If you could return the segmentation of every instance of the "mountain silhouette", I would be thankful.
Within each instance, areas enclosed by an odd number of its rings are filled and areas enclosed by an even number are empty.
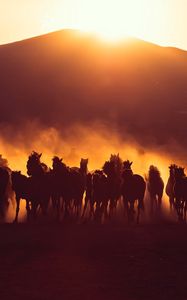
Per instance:
[[[1,109],[0,128],[8,127],[13,134],[22,133],[24,123],[36,121],[44,128],[53,127],[62,132],[75,124],[79,124],[86,127],[98,122],[115,129],[119,136],[124,140],[127,133],[131,136],[141,145],[149,147],[164,147],[168,151],[172,151],[171,144],[173,142],[184,150],[187,145],[186,135],[187,115],[187,52],[182,50],[170,47],[162,47],[137,39],[131,38],[114,44],[105,42],[91,35],[71,30],[63,30],[22,41],[0,46],[0,89]]]

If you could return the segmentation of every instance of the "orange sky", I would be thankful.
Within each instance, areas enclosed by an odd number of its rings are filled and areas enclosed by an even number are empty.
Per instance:
[[[187,34],[186,36],[187,20],[186,16],[187,8],[187,0],[92,0],[0,0],[0,44],[6,43],[27,38],[63,28],[74,28],[83,30],[96,32],[105,37],[111,39],[118,39],[128,35],[132,35],[158,44],[175,46],[180,48],[187,49]]]

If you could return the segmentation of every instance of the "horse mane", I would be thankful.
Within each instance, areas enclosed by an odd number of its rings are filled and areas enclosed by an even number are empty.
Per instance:
[[[117,154],[111,154],[110,159],[104,163],[103,167],[102,168],[103,171],[107,176],[114,175],[120,176],[122,174],[123,164],[122,160],[119,155],[120,154],[115,155]]]
[[[27,173],[30,177],[31,176],[38,174],[37,175],[44,173],[44,165],[45,164],[41,163],[40,159],[42,155],[42,152],[40,155],[38,152],[34,151],[29,155],[27,163]]]
[[[182,177],[186,177],[186,175],[184,171],[184,168],[182,167],[178,167],[174,169],[174,176],[177,177],[175,176],[180,176],[182,179]]]
[[[53,166],[52,171],[58,172],[62,172],[62,171],[66,170],[68,171],[69,169],[63,161],[63,159],[58,157],[59,156],[54,156],[52,160],[53,162]]]
[[[152,165],[149,167],[148,179],[149,177],[149,179],[160,178],[161,176],[160,171],[159,170],[156,166]]]

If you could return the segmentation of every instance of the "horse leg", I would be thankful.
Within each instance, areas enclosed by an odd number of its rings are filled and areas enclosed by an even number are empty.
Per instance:
[[[104,214],[104,218],[107,220],[109,216],[108,215],[108,209],[107,211],[108,207],[108,199],[104,200],[103,204]]]
[[[51,198],[52,202],[52,206],[55,211],[56,208],[56,195],[54,193]]]
[[[128,216],[128,201],[123,197],[124,211],[124,217]]]
[[[174,197],[170,196],[169,198],[170,210],[171,212],[173,210],[174,204]]]
[[[20,206],[20,197],[16,196],[16,215],[15,216],[14,223],[17,223],[18,219],[18,217]]]
[[[86,195],[85,200],[85,201],[82,214],[81,217],[83,219],[86,211],[89,199]]]
[[[153,215],[154,207],[154,202],[155,200],[153,195],[150,195],[150,203],[151,201],[150,205],[151,203],[150,214]]]
[[[187,206],[187,202],[185,198],[184,209],[184,220],[186,223],[186,216]]]
[[[162,194],[159,194],[158,197],[158,211],[160,212],[161,211],[162,201]]]
[[[144,210],[144,198],[142,195],[142,197],[138,199],[138,205],[137,210],[138,208],[137,220],[137,224],[139,224],[140,220],[141,210],[145,211]]]
[[[140,216],[140,208],[138,204],[138,208],[137,219],[137,224],[139,224]]]
[[[77,202],[77,218],[79,218],[81,214],[82,208],[82,203],[83,195],[82,194],[78,197]]]
[[[59,220],[60,218],[60,197],[58,197],[60,196],[56,197],[56,219]]]
[[[37,211],[38,203],[35,202],[37,201],[32,201],[31,209],[32,217],[35,221],[36,219],[37,215],[36,217]]]
[[[71,199],[67,197],[62,198],[64,199],[64,218],[65,218],[69,217],[71,208]]]
[[[110,199],[109,210],[109,218],[111,219],[113,217],[114,203],[114,199],[112,198]]]
[[[26,205],[27,217],[27,221],[31,220],[30,219],[30,209],[29,200],[26,200]]]
[[[93,199],[90,199],[90,207],[89,218],[88,216],[89,220],[93,219],[91,218],[94,217],[94,203]]]

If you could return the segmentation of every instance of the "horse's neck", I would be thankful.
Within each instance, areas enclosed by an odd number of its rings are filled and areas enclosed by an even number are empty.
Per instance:
[[[123,177],[124,181],[129,181],[133,180],[133,179],[135,175],[133,173],[129,172],[124,172]]]
[[[150,182],[159,182],[161,179],[161,177],[157,174],[150,174],[149,179]]]
[[[173,185],[179,185],[183,182],[184,178],[185,177],[179,176],[175,176]]]
[[[81,167],[80,166],[79,171],[83,176],[86,176],[88,172],[87,170],[87,166],[83,166],[85,167]]]
[[[168,181],[168,184],[174,184],[176,180],[174,175],[170,174]]]

